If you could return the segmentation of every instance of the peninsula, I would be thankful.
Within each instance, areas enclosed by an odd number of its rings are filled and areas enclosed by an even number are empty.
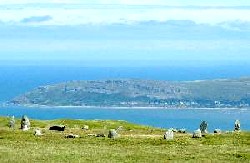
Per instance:
[[[175,108],[227,108],[250,107],[250,77],[245,78],[231,79],[202,80],[198,81],[183,81],[177,82],[171,81],[128,79],[104,80],[80,81],[72,81],[51,85],[41,86],[23,94],[9,101],[9,104],[19,105],[42,106],[73,106],[84,107],[88,106],[99,107],[152,107]]]

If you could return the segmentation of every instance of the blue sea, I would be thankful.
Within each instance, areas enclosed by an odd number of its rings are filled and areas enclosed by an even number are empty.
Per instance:
[[[75,80],[117,79],[126,78],[161,80],[179,81],[190,80],[197,80],[221,78],[236,78],[246,76],[250,76],[250,66],[229,66],[207,67],[125,67],[121,68],[113,67],[94,67],[66,66],[0,66],[0,103],[3,103],[17,96],[38,86],[52,84],[60,82]],[[0,116],[8,116],[15,115],[16,117],[20,117],[25,114],[34,119],[58,119],[62,118],[73,119],[102,119],[125,120],[130,122],[163,128],[185,128],[190,131],[198,128],[202,120],[206,120],[209,125],[209,130],[212,131],[216,128],[219,128],[223,130],[232,130],[236,119],[240,119],[243,130],[250,130],[250,109],[131,109],[120,109],[116,108],[112,109],[104,108],[37,108],[15,107],[8,107],[0,105]]]

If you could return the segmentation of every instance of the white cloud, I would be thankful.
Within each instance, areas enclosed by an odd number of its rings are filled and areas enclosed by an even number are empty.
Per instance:
[[[93,23],[117,23],[125,21],[142,21],[153,20],[157,21],[176,20],[191,20],[197,23],[202,23],[215,24],[223,22],[238,20],[245,21],[250,21],[250,8],[241,8],[227,7],[230,6],[250,6],[250,3],[243,0],[234,0],[230,1],[222,0],[219,2],[215,0],[204,0],[206,1],[190,0],[184,1],[178,0],[174,1],[166,0],[146,0],[142,1],[136,0],[94,0],[90,1],[84,0],[13,0],[0,0],[0,21],[7,23],[12,22],[19,23],[24,19],[30,17],[40,17],[46,15],[53,17],[53,20],[45,22],[37,22],[37,25],[75,25]],[[223,6],[226,8],[201,8],[200,6]],[[191,6],[197,6],[199,7],[189,7]],[[175,6],[182,6],[180,7],[173,7]]]
[[[198,23],[202,23],[215,24],[227,21],[239,20],[244,21],[250,21],[250,10],[226,9],[198,9],[166,8],[168,9],[153,7],[155,8],[146,8],[148,7],[137,9],[129,8],[125,8],[121,6],[114,7],[107,9],[103,6],[102,8],[96,8],[92,6],[84,6],[84,8],[71,8],[67,9],[56,7],[48,8],[44,7],[36,8],[29,8],[17,9],[16,8],[7,10],[0,9],[0,20],[4,22],[19,22],[24,19],[28,17],[37,17],[47,15],[54,18],[53,20],[42,23],[45,25],[75,25],[93,23],[118,23],[122,21],[141,21],[154,20],[158,21],[175,20],[192,20]]]
[[[237,6],[235,5],[241,6],[250,5],[250,2],[246,0],[219,0],[221,1],[215,0],[202,0],[204,1],[196,0],[170,0],[122,0],[90,0],[92,1],[86,0],[0,0],[0,4],[18,4],[37,3],[64,3],[71,4],[75,3],[76,4],[114,4],[133,5],[178,5],[182,6],[187,5],[206,6],[208,5],[211,6]]]

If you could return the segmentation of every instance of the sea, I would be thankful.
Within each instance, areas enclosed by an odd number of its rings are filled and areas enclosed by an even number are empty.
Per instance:
[[[88,108],[58,108],[48,107],[38,108],[5,106],[4,103],[15,97],[42,85],[48,85],[63,82],[77,80],[92,80],[115,79],[127,79],[131,78],[138,79],[161,80],[176,81],[205,80],[223,78],[229,78],[250,77],[250,66],[246,65],[202,67],[188,66],[190,67],[167,67],[169,66],[161,67],[94,67],[72,66],[46,66],[0,65],[0,116],[11,116],[20,117],[25,114],[32,119],[50,120],[51,119],[83,119],[90,120],[95,119],[108,120],[124,120],[133,123],[162,128],[184,128],[190,131],[197,129],[200,123],[204,120],[208,122],[208,130],[212,131],[217,128],[224,130],[233,130],[234,126],[234,121],[239,118],[242,130],[246,130],[250,131],[250,108],[220,109],[179,109],[167,108],[163,109],[141,108],[100,108],[96,107]]]

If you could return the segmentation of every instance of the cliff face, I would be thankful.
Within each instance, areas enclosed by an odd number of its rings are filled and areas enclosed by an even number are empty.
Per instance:
[[[107,80],[85,81],[74,81],[39,87],[33,90],[13,99],[10,103],[21,105],[39,105],[62,106],[122,106],[126,107],[135,106],[143,106],[147,107],[151,106],[158,107],[246,107],[250,105],[250,78],[240,78],[231,80],[227,79],[223,80],[215,80],[199,81],[177,82],[159,81],[147,80],[135,80],[131,79],[127,80]]]

